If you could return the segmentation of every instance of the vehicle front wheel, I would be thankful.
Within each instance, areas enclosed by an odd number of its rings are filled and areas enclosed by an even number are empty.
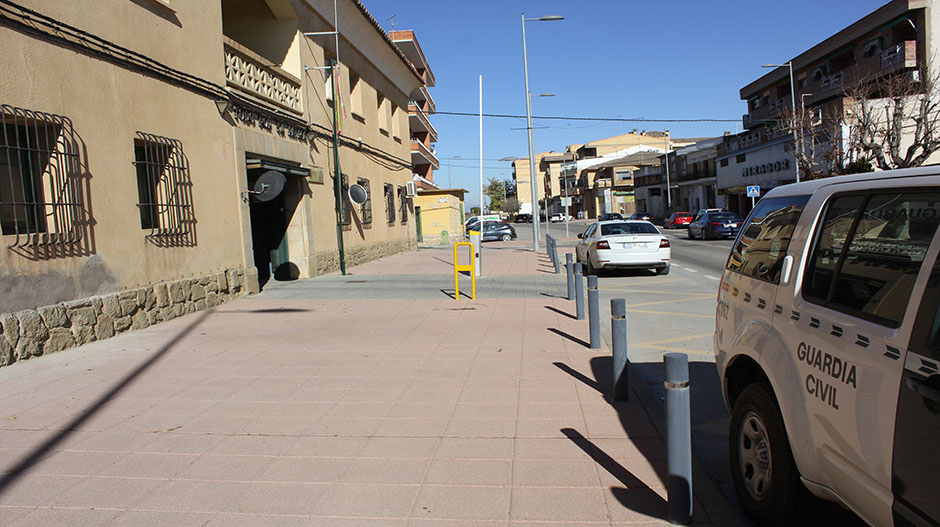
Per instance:
[[[501,240],[505,242],[511,241],[512,237],[510,234],[504,234],[501,236]]]
[[[693,240],[695,239],[695,237],[691,228],[688,228],[687,231],[687,238]]]
[[[742,507],[758,524],[777,526],[799,525],[816,513],[821,501],[810,493],[800,481],[800,475],[793,458],[779,406],[768,383],[755,383],[746,387],[736,401],[732,412],[729,445],[731,468],[734,485]]]

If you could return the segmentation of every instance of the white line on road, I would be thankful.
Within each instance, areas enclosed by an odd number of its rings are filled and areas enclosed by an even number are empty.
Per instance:
[[[686,271],[696,273],[694,272],[699,272],[695,269],[689,268],[684,268]]]
[[[709,275],[704,275],[704,278],[715,280],[720,280],[720,278],[715,276]]]

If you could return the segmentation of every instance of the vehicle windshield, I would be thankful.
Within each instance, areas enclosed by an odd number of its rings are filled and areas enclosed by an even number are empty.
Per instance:
[[[648,234],[658,234],[657,230],[653,225],[646,223],[613,223],[601,225],[601,236],[612,235]]]
[[[681,217],[689,216],[693,215],[689,212],[676,212],[673,214],[677,217]]]
[[[732,213],[713,213],[708,215],[708,218],[712,220],[739,220],[740,218],[736,215]]]

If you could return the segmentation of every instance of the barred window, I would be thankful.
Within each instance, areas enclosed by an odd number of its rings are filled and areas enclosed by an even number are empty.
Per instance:
[[[89,228],[84,202],[84,196],[77,138],[70,120],[66,117],[1,105],[0,110],[0,234],[17,236],[10,247],[21,247],[43,243],[75,242],[83,237],[83,230]]]
[[[393,184],[386,183],[384,186],[384,195],[385,201],[387,222],[391,223],[395,222],[395,193]]]
[[[192,184],[189,172],[188,159],[184,156],[181,141],[138,131],[134,144],[134,153],[138,192],[138,204],[141,229],[151,231],[147,238],[161,246],[194,244],[193,230],[194,220],[192,201]]]
[[[342,173],[341,180],[342,217],[342,225],[345,230],[351,228],[352,219],[351,214],[351,203],[349,199],[349,188],[348,175]]]
[[[371,225],[372,221],[372,209],[370,185],[369,179],[363,178],[358,178],[356,183],[365,189],[367,198],[365,202],[360,205],[360,214],[361,222],[365,225]]]
[[[408,219],[408,209],[407,204],[408,202],[406,194],[405,187],[401,186],[397,189],[400,206],[401,218],[401,224],[406,224]]]

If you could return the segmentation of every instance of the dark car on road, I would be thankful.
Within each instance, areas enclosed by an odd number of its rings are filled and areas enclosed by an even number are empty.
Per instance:
[[[517,237],[514,227],[505,221],[496,221],[484,220],[483,225],[482,240],[487,241],[496,240],[509,241]],[[479,222],[471,223],[467,228],[467,232],[472,231],[479,231]],[[469,233],[466,238],[469,240]]]
[[[642,210],[641,212],[637,212],[630,215],[628,219],[635,220],[639,220],[653,222],[656,218],[651,214]]]
[[[699,238],[704,239],[736,236],[744,220],[735,214],[730,212],[723,211],[721,212],[707,212],[701,215],[694,221],[688,225],[688,237],[691,239]]]
[[[518,213],[515,219],[515,223],[532,223],[532,215],[527,213],[520,213],[519,215]]]
[[[623,220],[624,219],[622,215],[618,213],[606,213],[599,216],[597,221]]]
[[[668,229],[673,229],[687,226],[693,221],[693,216],[691,212],[682,211],[680,212],[674,212],[670,214],[664,222],[664,227]]]

